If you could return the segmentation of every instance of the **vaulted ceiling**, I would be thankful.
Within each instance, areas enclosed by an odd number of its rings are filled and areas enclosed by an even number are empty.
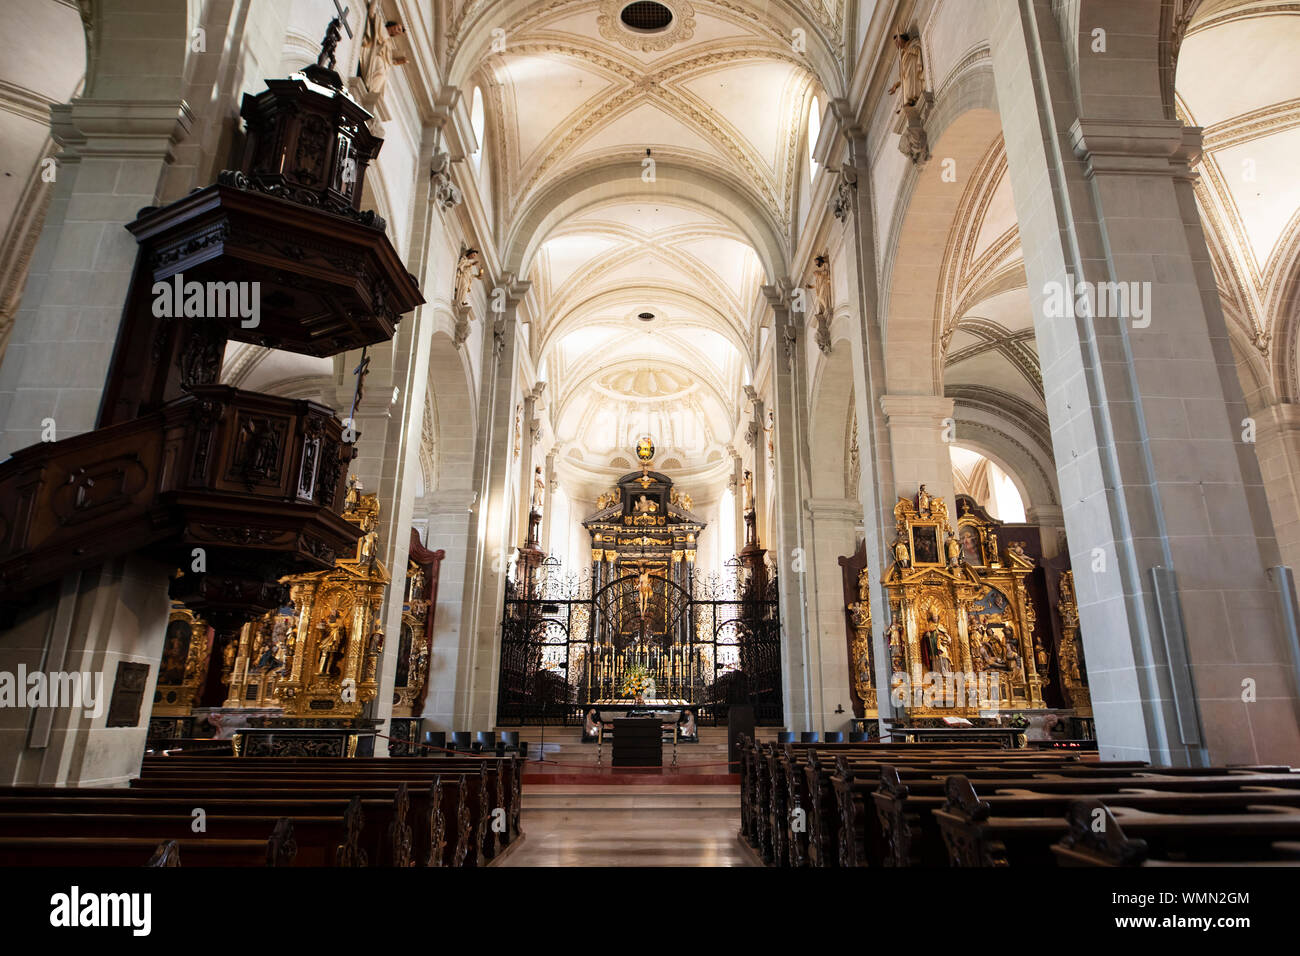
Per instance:
[[[1300,377],[1297,373],[1297,324],[1300,320],[1300,277],[1294,272],[1300,259],[1300,180],[1295,176],[1300,149],[1300,59],[1300,4],[1239,0],[1208,0],[1199,6],[1179,50],[1176,78],[1176,104],[1180,120],[1203,129],[1203,155],[1198,171],[1197,195],[1226,316],[1237,332],[1238,354],[1256,374],[1255,382],[1243,381],[1249,393],[1258,390],[1294,400],[1300,395]]]
[[[685,474],[717,485],[729,467],[725,452],[743,408],[760,285],[773,280],[771,259],[792,233],[801,187],[809,177],[807,122],[812,99],[827,100],[805,57],[791,50],[789,17],[798,4],[746,5],[698,0],[633,5],[633,13],[672,16],[661,29],[636,29],[623,21],[629,0],[495,6],[504,16],[495,48],[490,41],[464,87],[481,89],[487,116],[483,148],[495,219],[504,234],[553,197],[580,195],[560,217],[537,217],[536,234],[521,237],[529,251],[523,263],[540,306],[532,331],[533,349],[550,385],[563,478],[587,488],[623,470],[637,433],[653,434],[662,460],[673,460]],[[843,2],[804,4],[803,15],[832,27],[843,15]],[[735,197],[729,207],[708,202],[711,192]]]

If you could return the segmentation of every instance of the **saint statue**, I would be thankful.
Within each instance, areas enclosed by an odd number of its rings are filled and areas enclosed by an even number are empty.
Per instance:
[[[891,622],[887,631],[892,670],[896,673],[904,671],[903,629],[901,623],[896,619]]]
[[[1022,660],[1014,645],[1008,644],[1007,649],[1007,662],[1010,673],[1010,677],[1013,684],[1024,684],[1026,679]]]
[[[643,568],[638,577],[637,587],[638,597],[638,604],[640,616],[644,619],[648,617],[648,608],[653,596],[653,587],[650,570]]]
[[[904,107],[916,106],[924,92],[925,81],[921,42],[918,38],[901,32],[893,37],[898,54],[899,78],[887,91],[890,96],[901,89],[901,100],[898,112]]]
[[[655,513],[658,507],[658,503],[647,498],[646,494],[641,494],[635,504],[633,509],[634,513],[642,514],[645,513]]]
[[[367,17],[364,29],[359,65],[359,71],[370,94],[381,95],[386,87],[389,66],[405,64],[407,58],[395,55],[392,37],[404,34],[404,29],[399,22],[386,20],[380,0],[367,0]]]
[[[926,489],[926,484],[921,484],[918,491],[915,502],[918,515],[923,516],[930,516],[931,496]]]
[[[743,474],[743,509],[745,513],[754,512],[754,499],[753,480],[751,471],[745,470]]]
[[[907,543],[903,535],[901,533],[896,539],[893,546],[893,551],[896,564],[901,567],[906,568],[911,566],[911,561]]]
[[[990,564],[1000,564],[998,541],[997,534],[990,530],[987,535],[987,547]]]
[[[866,602],[869,600],[869,568],[865,567],[859,572],[858,579],[858,587],[859,601]]]
[[[537,465],[534,476],[532,500],[533,510],[540,514],[543,510],[546,490],[541,467]]]
[[[955,568],[959,565],[961,557],[961,545],[953,532],[948,531],[945,543],[949,567]]]
[[[814,300],[812,314],[814,318],[824,317],[829,318],[831,314],[832,284],[828,258],[824,255],[818,255],[815,259],[815,266],[812,278],[812,284],[806,287],[812,290]]]
[[[932,609],[929,614],[928,626],[922,637],[921,645],[926,671],[946,674],[952,671],[950,653],[951,637],[940,620],[938,611]]]
[[[482,276],[483,272],[480,262],[478,249],[468,248],[461,255],[456,266],[454,306],[469,307],[470,303],[469,299],[471,286],[474,279]]]
[[[322,636],[318,645],[318,676],[332,676],[338,658],[343,655],[347,632],[346,626],[336,609],[331,615],[329,619],[318,625],[322,632]]]

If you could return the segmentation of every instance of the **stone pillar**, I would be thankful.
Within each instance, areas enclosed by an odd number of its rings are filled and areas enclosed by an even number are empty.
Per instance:
[[[844,100],[833,100],[830,106],[838,121],[844,124],[844,135],[848,148],[848,161],[841,166],[840,181],[832,207],[846,234],[844,245],[852,303],[856,297],[854,320],[848,324],[852,353],[861,468],[858,491],[866,549],[870,570],[870,598],[873,611],[873,648],[878,690],[878,713],[883,717],[894,714],[888,691],[891,676],[886,631],[888,624],[887,603],[881,580],[892,559],[890,547],[894,534],[895,479],[890,432],[881,402],[886,382],[877,273],[870,150],[864,129],[853,124],[854,115]]]
[[[744,544],[744,492],[743,479],[744,463],[741,456],[732,451],[732,474],[729,480],[729,487],[732,492],[734,517],[734,541],[723,544],[723,561],[729,559],[732,554],[738,554]]]
[[[558,479],[556,475],[556,455],[553,448],[546,454],[543,475],[546,491],[545,505],[543,518],[542,549],[549,554],[553,553],[552,542],[555,531],[555,509],[558,496]],[[558,532],[562,537],[567,534],[568,529],[561,527]]]
[[[756,528],[756,534],[760,543],[767,547],[772,547],[768,537],[766,502],[768,498],[767,487],[769,461],[765,429],[767,412],[764,402],[754,394],[751,399],[752,405],[752,417],[748,430],[747,437],[752,435],[753,460],[752,471]],[[741,509],[743,513],[743,485],[742,483]],[[743,466],[740,479],[743,479]]]
[[[1279,402],[1259,410],[1252,416],[1256,424],[1256,452],[1283,563],[1300,570],[1300,405],[1288,402]]]
[[[1065,541],[1065,530],[1063,508],[1055,505],[1034,505],[1027,509],[1026,521],[1039,527],[1042,551],[1044,560],[1050,560],[1062,552],[1062,545]]]
[[[860,511],[857,502],[844,499],[813,499],[808,502],[813,543],[810,564],[814,570],[811,618],[812,648],[811,658],[819,669],[814,685],[820,688],[811,704],[813,729],[829,730],[849,730],[847,721],[852,717],[852,676],[849,671],[842,569],[839,564],[839,557],[853,554],[856,544],[856,530],[860,525]]]
[[[820,691],[820,672],[810,656],[810,630],[808,618],[808,570],[811,560],[807,531],[802,508],[807,460],[804,423],[806,392],[803,330],[790,314],[787,284],[762,287],[774,313],[773,370],[776,455],[776,523],[774,540],[764,543],[773,551],[778,572],[782,637],[783,702],[787,728],[794,730],[814,730],[812,702]],[[762,509],[761,501],[755,500],[756,509]]]
[[[519,490],[515,527],[519,529],[518,539],[522,543],[527,535],[534,488],[534,469],[539,463],[535,461],[534,451],[540,438],[540,422],[535,421],[539,404],[547,383],[543,381],[535,384],[533,388],[524,394],[522,418],[523,433],[519,464]],[[542,478],[545,484],[545,470]],[[543,511],[547,508],[544,502]]]
[[[464,594],[460,653],[457,666],[455,721],[465,727],[483,729],[495,725],[499,650],[499,625],[505,592],[506,570],[513,543],[509,540],[511,508],[510,500],[514,409],[518,378],[517,343],[519,334],[517,309],[530,285],[507,275],[499,286],[504,293],[502,312],[487,314],[492,326],[483,337],[479,422],[475,454],[475,470],[480,491],[470,517],[470,543]]]
[[[954,400],[945,397],[928,395],[885,395],[879,400],[889,432],[896,496],[890,503],[890,542],[893,538],[892,509],[898,497],[914,497],[920,484],[925,484],[930,495],[945,499],[950,520],[955,521],[956,509],[949,441],[945,440],[953,420]]]
[[[1099,96],[1079,85],[1084,71],[1063,42],[1053,11],[1072,13],[1048,0],[985,3],[998,100],[1031,300],[1079,605],[1082,633],[1102,756],[1187,764],[1300,760],[1300,731],[1292,665],[1266,568],[1278,560],[1257,467],[1239,443],[1242,398],[1221,309],[1202,269],[1203,241],[1192,241],[1194,212],[1184,181],[1197,144],[1178,121],[1164,119],[1158,95]],[[1130,4],[1094,3],[1087,23],[1125,37],[1132,59],[1116,59],[1104,74],[1114,82],[1131,70],[1135,89],[1155,71],[1156,37]],[[1134,283],[1127,309],[1104,283]],[[1080,97],[1115,116],[1079,116]],[[1256,701],[1243,703],[1243,682],[1255,682]],[[1092,299],[1092,307],[1062,308],[1080,297]]]
[[[6,630],[0,643],[0,670],[16,677],[21,665],[29,675],[59,673],[90,674],[88,685],[97,695],[90,715],[82,706],[0,707],[0,784],[34,786],[123,786],[139,774],[169,613],[166,567],[134,555],[89,570],[68,575],[50,589],[49,599],[19,613],[13,627]],[[133,726],[111,728],[106,725],[119,662],[130,661],[149,665],[138,718]],[[25,696],[29,687],[18,687],[19,694]]]
[[[42,420],[53,419],[58,440],[95,428],[102,392],[116,341],[122,308],[135,264],[137,244],[123,226],[134,219],[141,208],[157,203],[161,180],[176,144],[189,130],[192,116],[183,101],[77,99],[51,108],[52,135],[60,147],[57,176],[47,218],[32,259],[27,285],[0,368],[0,456],[42,440]]]

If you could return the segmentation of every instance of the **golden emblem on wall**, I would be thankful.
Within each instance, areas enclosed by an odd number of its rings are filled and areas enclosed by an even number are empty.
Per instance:
[[[653,460],[655,449],[651,436],[647,434],[640,437],[635,447],[636,456],[642,462],[648,464]]]

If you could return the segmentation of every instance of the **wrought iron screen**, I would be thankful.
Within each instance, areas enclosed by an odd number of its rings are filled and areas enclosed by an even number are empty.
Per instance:
[[[628,698],[623,681],[634,667],[651,678],[650,698],[683,700],[695,710],[698,723],[724,723],[731,704],[752,704],[759,724],[782,724],[779,609],[775,579],[756,590],[739,574],[713,575],[687,589],[656,575],[643,582],[637,574],[626,574],[592,592],[591,573],[566,574],[558,561],[550,557],[536,570],[533,582],[508,582],[502,624],[498,708],[498,724],[581,724],[585,707],[597,702]]]

